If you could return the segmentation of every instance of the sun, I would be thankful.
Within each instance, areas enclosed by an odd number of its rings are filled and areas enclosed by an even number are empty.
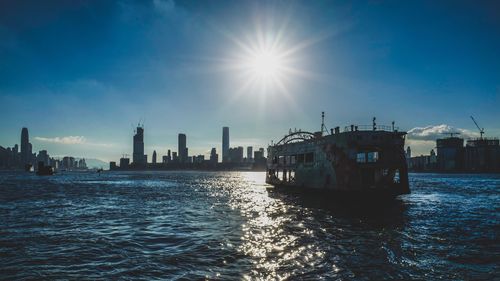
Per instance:
[[[250,54],[247,64],[248,68],[253,76],[260,79],[277,79],[283,73],[284,67],[284,61],[276,49],[272,49],[264,49],[258,50]]]
[[[249,96],[258,98],[262,104],[270,103],[275,99],[286,100],[292,100],[300,87],[309,79],[320,79],[314,73],[307,69],[309,65],[308,58],[311,54],[305,50],[323,39],[323,35],[319,37],[311,37],[301,38],[288,27],[288,17],[282,20],[278,17],[267,18],[258,16],[254,20],[253,28],[230,32],[226,30],[221,31],[228,40],[228,48],[224,57],[220,59],[220,70],[228,73],[228,84],[232,89],[231,100],[235,100],[241,97]]]
[[[279,44],[273,44],[266,42],[259,42],[256,44],[249,44],[245,46],[237,61],[239,61],[238,66],[239,72],[244,82],[245,87],[250,89],[253,91],[257,89],[264,90],[267,94],[278,91],[286,91],[285,82],[290,76],[290,64],[289,66],[290,57],[284,48],[280,48]]]

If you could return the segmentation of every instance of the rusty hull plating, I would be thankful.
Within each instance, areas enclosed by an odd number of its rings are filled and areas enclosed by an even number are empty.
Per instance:
[[[410,193],[408,181],[408,172],[404,149],[404,144],[406,132],[400,132],[392,126],[377,126],[374,119],[373,126],[357,126],[353,125],[346,127],[342,133],[339,127],[332,129],[330,134],[324,135],[323,123],[321,132],[312,133],[299,131],[291,132],[277,143],[268,147],[266,182],[276,187],[291,188],[297,188],[304,191],[308,190],[325,191],[345,194],[385,196],[394,197],[398,195]]]

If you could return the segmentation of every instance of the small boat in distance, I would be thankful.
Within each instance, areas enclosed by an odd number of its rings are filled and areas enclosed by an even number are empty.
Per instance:
[[[38,164],[38,169],[36,173],[37,175],[42,176],[53,175],[54,173],[54,171],[52,167],[50,166],[45,166],[43,161],[39,161]]]
[[[404,151],[404,144],[406,132],[399,132],[392,121],[392,126],[378,126],[373,117],[373,124],[369,126],[349,125],[341,132],[339,127],[331,129],[329,133],[324,124],[324,112],[322,112],[322,120],[321,131],[313,133],[301,131],[292,131],[278,142],[268,147],[266,182],[278,188],[291,189],[307,192],[324,191],[341,196],[352,196],[356,198],[364,197],[370,199],[382,197],[391,199],[399,195],[410,193],[406,157]]]

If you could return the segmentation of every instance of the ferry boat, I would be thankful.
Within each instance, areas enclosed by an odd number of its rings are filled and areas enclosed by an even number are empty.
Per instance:
[[[321,131],[313,133],[302,131],[291,131],[278,142],[268,147],[266,182],[277,188],[296,190],[307,192],[324,191],[338,195],[372,198],[376,197],[393,198],[399,195],[410,193],[406,158],[404,147],[406,132],[399,131],[392,121],[392,126],[378,126],[374,117],[372,125],[352,125],[345,127],[343,131],[336,127],[328,132],[324,124],[324,111],[322,117]]]

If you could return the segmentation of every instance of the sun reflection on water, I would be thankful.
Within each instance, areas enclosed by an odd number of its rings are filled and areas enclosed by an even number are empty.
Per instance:
[[[258,279],[271,280],[282,280],[303,274],[323,261],[325,254],[317,244],[314,231],[308,227],[296,217],[296,212],[290,212],[291,206],[286,204],[283,200],[270,197],[267,191],[263,173],[242,173],[242,184],[246,184],[245,188],[237,188],[232,198],[231,203],[235,209],[239,209],[246,222],[242,227],[242,242],[238,250],[242,253],[252,258],[254,269],[243,278],[249,280]],[[304,245],[304,240],[309,241],[306,247],[297,245]],[[302,214],[307,218],[307,213]]]

